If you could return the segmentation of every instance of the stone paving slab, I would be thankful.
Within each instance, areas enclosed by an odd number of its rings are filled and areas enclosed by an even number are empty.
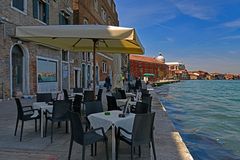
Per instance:
[[[16,120],[16,113],[17,113],[15,101],[13,100],[0,102],[0,149],[0,160],[33,160],[37,159],[42,160],[66,160],[68,155],[69,144],[70,138],[70,134],[65,134],[65,123],[63,123],[61,128],[54,127],[53,144],[50,143],[50,128],[46,138],[41,138],[40,131],[36,132],[34,130],[34,122],[26,122],[24,126],[23,137],[23,141],[19,142],[20,125],[17,136],[13,136]],[[152,92],[153,99],[152,106],[152,111],[156,112],[155,121],[155,131],[154,129],[156,151],[158,160],[191,160],[192,158],[190,154],[182,140],[181,137],[174,127],[172,123],[169,119],[165,110],[163,106],[159,103],[158,95],[154,92]],[[90,156],[90,145],[86,149],[86,160],[99,160],[106,159],[105,152],[105,148],[103,143],[98,143],[98,149],[97,156]],[[130,159],[130,146],[129,146],[121,142],[119,152],[119,160],[125,160]],[[152,149],[147,146],[142,146],[142,155],[140,159],[137,154],[134,155],[134,159],[143,160],[153,159]],[[82,147],[74,142],[71,160],[77,160],[81,159],[82,151]],[[111,131],[106,134],[108,134],[109,141],[108,146],[109,156],[111,160]],[[30,104],[36,100],[32,99],[22,99],[23,104]],[[103,105],[106,110],[106,98],[103,98]],[[104,92],[103,97],[106,97],[106,94],[110,94]]]

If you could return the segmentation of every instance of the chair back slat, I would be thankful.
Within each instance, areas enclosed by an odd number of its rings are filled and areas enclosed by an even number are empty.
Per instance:
[[[142,102],[148,104],[148,112],[151,112],[151,108],[152,98],[151,96],[147,97],[143,96],[142,98]]]
[[[116,98],[114,99],[122,99],[122,96],[120,92],[119,91],[115,91],[117,92],[112,93],[112,96]]]
[[[76,95],[74,96],[73,107],[73,111],[75,112],[79,112],[80,114],[81,110],[81,105],[83,97],[82,95]]]
[[[155,113],[149,113],[145,114],[136,114],[135,116],[132,134],[132,143],[136,145],[145,144],[151,142],[153,126],[154,116],[155,118]],[[144,126],[144,130],[143,128]]]
[[[68,91],[65,89],[63,89],[64,96],[64,100],[69,100],[69,98]]]
[[[137,102],[136,105],[135,114],[139,114],[148,113],[149,109],[149,107],[147,103],[139,102]]]
[[[39,102],[46,102],[47,103],[52,101],[52,94],[50,93],[37,93],[36,96],[36,101]]]
[[[87,116],[94,113],[103,112],[103,107],[101,101],[90,101],[92,102],[87,102],[85,103],[86,111],[86,116]]]
[[[125,90],[120,89],[120,90],[117,91],[121,94],[121,99],[126,99],[127,98],[126,95]]]
[[[16,106],[17,104],[18,117],[21,121],[23,117],[23,111],[21,102],[19,98],[15,98]]]
[[[102,95],[103,89],[99,89],[98,91],[97,98],[98,101],[102,101]]]
[[[81,121],[80,114],[78,113],[69,111],[68,113],[70,118],[71,126],[71,135],[74,141],[75,141],[80,144],[83,144],[84,140],[84,132]]]
[[[55,101],[53,105],[52,119],[55,120],[65,120],[69,119],[68,116],[68,111],[72,109],[71,108],[72,101],[68,100],[69,101],[65,100],[57,100],[59,101]]]
[[[83,88],[73,88],[73,93],[83,93]]]
[[[94,91],[84,91],[84,102],[94,101],[95,99],[95,95]]]
[[[107,98],[108,111],[113,110],[119,110],[119,108],[117,106],[116,98],[113,96],[107,96],[109,95],[106,96]]]

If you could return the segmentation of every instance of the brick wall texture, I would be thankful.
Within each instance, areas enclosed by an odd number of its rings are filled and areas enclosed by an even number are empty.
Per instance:
[[[33,0],[25,0],[27,3],[26,7],[26,12],[21,12],[15,8],[11,4],[11,0],[5,0],[0,3],[0,75],[0,99],[4,97],[6,98],[10,98],[16,94],[13,90],[11,94],[11,64],[11,50],[16,44],[21,48],[23,52],[23,56],[25,60],[23,65],[28,65],[29,71],[25,76],[29,79],[28,82],[22,82],[28,85],[29,91],[20,91],[24,94],[28,94],[32,95],[36,94],[37,90],[37,56],[49,58],[53,59],[58,61],[58,69],[57,73],[59,82],[58,83],[58,89],[61,90],[61,85],[60,81],[61,77],[61,51],[29,42],[21,41],[15,37],[15,30],[16,26],[27,25],[47,25],[39,20],[33,18]],[[59,13],[62,11],[70,11],[72,8],[73,12],[69,18],[71,24],[83,24],[85,18],[89,24],[107,24],[114,25],[118,26],[119,22],[117,13],[115,9],[115,4],[113,0],[98,0],[98,7],[97,11],[94,7],[95,0],[49,0],[49,25],[59,25]],[[112,58],[110,54],[105,54],[105,56],[96,55],[96,62],[99,67],[99,71],[100,75],[99,80],[103,82],[105,78],[109,73],[109,67],[112,66]],[[82,60],[82,53],[69,53],[70,79],[70,88],[74,88],[74,68],[81,68],[82,63],[88,63],[92,65],[92,62],[86,62]],[[101,15],[101,11],[102,7],[104,9],[107,15],[107,21],[103,20]],[[102,73],[102,62],[107,63],[107,73]],[[28,79],[23,79],[26,81]],[[4,85],[2,86],[2,82]]]

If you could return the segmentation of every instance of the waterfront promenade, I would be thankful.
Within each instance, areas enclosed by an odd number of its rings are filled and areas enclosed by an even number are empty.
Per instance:
[[[70,135],[65,133],[65,124],[63,124],[61,128],[54,128],[53,143],[50,143],[50,135],[49,131],[46,138],[41,138],[40,132],[34,132],[34,122],[26,122],[23,133],[23,141],[19,142],[19,128],[17,136],[13,136],[15,126],[16,116],[16,105],[14,100],[0,102],[0,110],[1,108],[0,117],[0,160],[30,160],[34,159],[41,160],[66,160],[68,155]],[[156,112],[155,123],[155,131],[154,129],[156,152],[158,160],[191,160],[192,158],[188,151],[179,134],[174,128],[173,123],[169,119],[165,110],[160,104],[156,94],[152,90],[151,93],[153,97],[152,107],[152,111]],[[97,156],[91,157],[90,154],[90,146],[87,147],[86,152],[86,160],[92,160],[105,159],[105,152],[104,147],[101,147],[102,143],[98,143],[98,151]],[[130,159],[130,147],[122,143],[120,144],[119,157],[120,160]],[[138,154],[134,155],[134,159],[146,160],[153,159],[152,151],[150,150],[148,146],[144,146],[143,149],[141,158],[138,158]],[[82,147],[74,142],[72,154],[72,160],[81,159],[81,153]],[[109,157],[111,157],[111,144],[110,131],[109,134]],[[24,104],[30,104],[35,100],[28,99],[26,100],[22,100]],[[106,108],[106,100],[104,97],[103,103]],[[105,94],[102,96],[105,97]]]

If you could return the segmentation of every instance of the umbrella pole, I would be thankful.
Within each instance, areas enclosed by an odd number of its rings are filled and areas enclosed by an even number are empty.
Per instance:
[[[96,61],[95,63],[96,56],[95,58],[96,54],[96,44],[98,40],[99,39],[93,39],[93,44],[94,42],[93,47],[93,90],[95,95],[96,81]]]

